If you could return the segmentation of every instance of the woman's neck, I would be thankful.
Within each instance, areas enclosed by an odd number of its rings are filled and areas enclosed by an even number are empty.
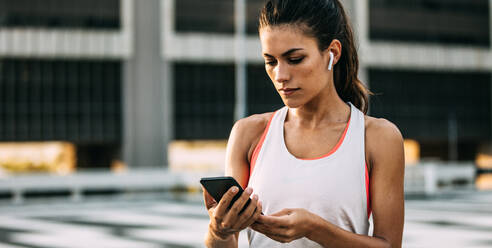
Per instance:
[[[339,97],[334,88],[333,89],[324,91],[323,93],[315,97],[307,103],[297,108],[289,109],[289,113],[286,121],[293,121],[298,124],[310,128],[315,128],[321,124],[333,123],[346,123],[350,117],[350,106],[348,105]],[[292,118],[288,118],[290,114]]]

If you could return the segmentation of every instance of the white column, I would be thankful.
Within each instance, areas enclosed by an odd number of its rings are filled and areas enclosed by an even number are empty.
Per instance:
[[[235,121],[246,116],[247,112],[247,87],[246,54],[245,36],[246,26],[246,18],[245,14],[246,10],[245,0],[235,0],[234,4],[235,22],[235,77],[236,87],[235,91],[236,95],[235,100],[234,117]]]
[[[356,23],[357,30],[360,49],[359,50],[361,53],[361,62],[364,63],[366,59],[362,56],[368,53],[369,48],[370,50],[369,28],[369,0],[357,0],[358,4],[354,4],[355,11],[354,11],[357,24]]]
[[[492,0],[489,0],[489,42],[490,42],[489,49],[489,60],[492,60]],[[491,119],[491,123],[490,132],[492,133],[492,75],[490,84],[491,89],[490,96],[490,108],[491,113],[490,115]],[[492,74],[492,68],[489,68],[489,74]],[[491,133],[491,138],[490,143],[492,146],[492,135]]]
[[[368,51],[370,49],[369,28],[369,5],[368,0],[352,0],[357,1],[357,5],[354,1],[352,5],[353,7],[354,22],[353,25],[356,32],[356,41],[358,41],[359,49],[358,48],[359,56],[359,77],[362,82],[369,88],[369,82],[368,73],[367,69],[368,61],[365,57],[369,54]]]
[[[369,26],[369,0],[352,0],[351,4],[353,13],[353,22],[354,30],[359,47],[358,51],[359,59],[359,73],[358,77],[367,88],[370,88],[369,76],[368,65],[368,61],[365,57],[370,53],[366,52],[370,49]],[[370,115],[370,108],[368,113]]]
[[[169,145],[175,137],[174,130],[175,119],[174,118],[174,106],[175,102],[174,91],[174,72],[172,68],[172,61],[165,56],[165,39],[174,32],[175,22],[175,1],[167,0],[165,1],[159,0],[160,8],[159,16],[160,20],[160,24],[159,31],[160,35],[159,48],[160,46],[161,70],[160,77],[162,81],[161,84],[162,105],[161,116],[162,128],[161,132],[164,148],[163,155],[163,161],[167,167],[169,165],[169,158],[168,149]]]
[[[131,167],[161,167],[167,165],[167,144],[169,138],[172,120],[168,119],[169,115],[169,82],[163,80],[164,74],[168,71],[163,62],[160,51],[160,24],[159,20],[160,12],[160,0],[148,0],[146,1],[134,1],[134,19],[133,26],[135,34],[133,45],[133,56],[125,61],[124,72],[124,98],[125,104],[124,127],[124,160]]]

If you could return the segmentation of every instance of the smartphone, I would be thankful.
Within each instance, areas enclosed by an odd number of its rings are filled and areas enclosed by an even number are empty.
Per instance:
[[[217,203],[221,200],[222,197],[231,187],[236,186],[239,190],[234,197],[228,207],[230,208],[234,203],[242,194],[244,190],[242,188],[236,180],[232,177],[209,177],[201,178],[200,182],[210,195],[214,198]],[[252,199],[248,199],[247,203],[245,204],[243,208],[240,212],[241,212],[248,206]]]

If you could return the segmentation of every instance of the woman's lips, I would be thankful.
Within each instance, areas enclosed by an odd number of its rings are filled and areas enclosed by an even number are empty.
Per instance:
[[[287,96],[291,95],[296,92],[296,91],[300,89],[301,88],[281,88],[279,91],[283,94]]]

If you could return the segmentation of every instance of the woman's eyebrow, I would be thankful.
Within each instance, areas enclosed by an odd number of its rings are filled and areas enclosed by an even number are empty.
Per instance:
[[[292,53],[299,50],[304,50],[301,48],[293,48],[287,51],[282,54],[283,57],[286,57]]]
[[[299,50],[304,50],[301,48],[292,48],[285,52],[280,56],[285,57],[286,57],[292,53]],[[262,54],[267,57],[275,57],[267,53]]]

